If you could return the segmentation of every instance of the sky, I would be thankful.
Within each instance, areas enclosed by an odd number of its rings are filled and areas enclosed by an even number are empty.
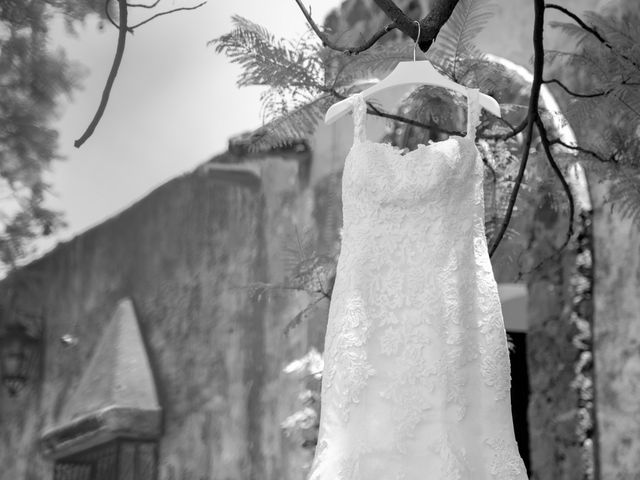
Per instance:
[[[73,38],[61,28],[53,28],[52,44],[65,48],[68,57],[82,65],[86,73],[82,81],[82,89],[63,102],[56,127],[60,134],[60,152],[65,159],[55,163],[47,179],[53,186],[47,205],[63,212],[68,226],[41,247],[44,251],[59,241],[66,240],[120,212],[166,181],[190,170],[226,149],[228,138],[261,125],[258,87],[238,88],[235,83],[241,69],[206,45],[208,41],[231,31],[231,15],[240,15],[266,27],[277,36],[296,39],[307,31],[306,23],[294,0],[208,0],[207,4],[196,10],[179,12],[153,20],[128,36],[123,60],[105,113],[93,136],[77,150],[72,144],[83,133],[97,107],[115,53],[117,30],[108,24],[101,32],[96,19],[89,19]],[[320,21],[341,0],[305,0],[305,4],[311,6],[314,18]],[[158,7],[167,10],[181,6],[198,4],[199,0],[161,0]]]

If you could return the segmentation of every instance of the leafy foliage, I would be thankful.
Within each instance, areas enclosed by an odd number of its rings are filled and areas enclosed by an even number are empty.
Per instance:
[[[356,56],[349,56],[322,47],[317,39],[308,35],[296,42],[276,38],[267,29],[239,16],[235,16],[233,31],[211,41],[217,52],[226,54],[232,62],[241,65],[243,70],[238,80],[238,86],[262,86],[268,89],[261,95],[264,126],[253,133],[250,139],[250,150],[261,151],[284,146],[310,135],[331,104],[357,91],[362,84],[385,75],[400,61],[413,59],[413,42],[405,40],[383,42]],[[505,88],[509,80],[502,67],[483,58],[474,45],[474,38],[494,12],[494,6],[483,0],[462,0],[456,8],[449,22],[439,35],[435,54],[430,56],[431,61],[457,81],[492,93]],[[429,89],[421,89],[422,95],[413,95],[412,101],[424,98],[422,106],[416,109],[416,114],[424,113],[436,97],[444,98],[442,94],[434,93]],[[433,125],[438,121],[452,123],[459,115],[448,108],[437,118],[428,118]],[[451,113],[448,118],[441,118],[445,112]]]
[[[477,48],[474,43],[475,38],[494,14],[496,9],[495,5],[484,0],[461,0],[453,12],[448,21],[438,34],[435,45],[431,50],[429,56],[431,60],[438,59],[444,59],[444,67],[455,81],[459,78],[458,67],[460,61],[469,58],[482,58],[482,54]]]
[[[239,16],[232,17],[234,28],[230,33],[210,41],[209,45],[214,46],[218,53],[224,52],[232,62],[240,65],[243,69],[238,81],[238,86],[267,86],[267,90],[261,95],[263,120],[268,123],[253,136],[252,147],[256,150],[267,149],[285,145],[289,142],[306,137],[313,129],[323,109],[327,107],[328,102],[321,79],[324,71],[323,57],[320,44],[316,41],[309,41],[303,38],[295,44],[287,40],[276,38],[263,27]]]
[[[565,95],[569,120],[576,127],[581,148],[593,153],[580,156],[590,173],[597,179],[611,182],[611,189],[607,200],[624,218],[629,218],[640,228],[640,196],[637,189],[640,170],[640,47],[640,9],[631,5],[624,15],[616,16],[587,12],[584,16],[585,21],[597,34],[591,33],[573,23],[555,22],[554,26],[561,29],[577,42],[576,52],[551,51],[547,53],[547,59],[554,64],[563,64],[558,68],[571,91],[579,96]]]
[[[49,187],[42,177],[52,161],[59,158],[57,151],[57,132],[50,126],[56,115],[56,106],[61,95],[69,95],[78,82],[79,72],[67,59],[62,51],[52,51],[48,44],[48,27],[55,14],[62,14],[69,27],[92,12],[97,2],[82,2],[55,0],[5,0],[0,3],[0,199],[0,263],[5,266],[13,266],[29,252],[31,241],[40,236],[52,233],[61,223],[59,215],[43,206],[45,192]]]
[[[315,348],[311,348],[304,356],[293,361],[284,368],[282,372],[299,380],[301,389],[298,398],[300,408],[281,422],[281,428],[287,437],[293,437],[300,442],[302,447],[313,451],[317,443],[319,430],[319,424],[321,401],[321,380],[324,367],[324,361],[322,356]]]
[[[309,137],[331,104],[359,90],[370,81],[387,75],[399,61],[412,60],[414,45],[409,39],[380,42],[359,55],[351,56],[322,47],[314,37],[312,41],[305,37],[296,43],[276,38],[266,29],[241,17],[233,17],[234,29],[229,33],[211,41],[217,52],[226,54],[231,61],[242,66],[243,71],[238,81],[239,86],[254,85],[268,87],[262,96],[265,125],[254,132],[248,141],[254,150],[267,150]],[[505,121],[499,121],[490,115],[485,115],[479,134],[493,135],[507,133],[526,116],[526,107],[518,103],[524,100],[520,94],[522,86],[516,83],[503,66],[484,57],[474,45],[474,38],[494,13],[496,7],[484,0],[461,0],[427,57],[436,67],[459,83],[478,88],[510,103],[504,105]],[[401,121],[391,122],[386,140],[404,148],[414,148],[417,144],[441,139],[449,134],[463,132],[466,124],[466,101],[448,90],[426,86],[410,93],[401,103],[396,115],[431,127],[413,126]],[[517,163],[513,154],[506,155],[496,154],[497,150],[513,152],[519,148],[519,138],[507,142],[497,141],[485,150],[491,158],[484,158],[496,178],[491,185],[493,201],[487,204],[487,231],[490,235],[501,224],[515,176],[509,173]],[[296,324],[302,319],[297,317],[291,324]],[[508,159],[510,163],[504,165],[499,162]]]

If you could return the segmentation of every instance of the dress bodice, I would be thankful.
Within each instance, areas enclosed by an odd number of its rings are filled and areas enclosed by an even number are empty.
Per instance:
[[[465,137],[453,136],[446,140],[426,145],[419,145],[414,151],[405,152],[389,144],[373,142],[366,138],[365,126],[366,104],[361,94],[352,97],[354,104],[354,143],[345,161],[343,176],[343,201],[344,223],[343,240],[348,242],[352,233],[361,240],[359,233],[363,230],[377,230],[382,226],[407,232],[414,230],[424,233],[427,225],[438,226],[439,238],[447,238],[448,217],[459,219],[455,224],[458,234],[461,229],[470,232],[481,211],[483,165],[475,145],[475,128],[479,116],[478,91],[469,89],[467,132]]]

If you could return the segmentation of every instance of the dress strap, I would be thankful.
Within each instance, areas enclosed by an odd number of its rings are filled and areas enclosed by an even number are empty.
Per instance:
[[[476,129],[480,122],[480,117],[481,109],[479,101],[479,89],[467,88],[467,132],[466,137],[475,141],[476,135]]]
[[[350,97],[350,99],[353,104],[354,139],[354,143],[356,142],[360,143],[366,141],[366,131],[365,127],[367,104],[362,93],[358,93]]]

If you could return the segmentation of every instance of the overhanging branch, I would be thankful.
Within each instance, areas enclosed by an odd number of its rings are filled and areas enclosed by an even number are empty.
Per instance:
[[[181,11],[193,10],[201,7],[206,4],[206,0],[195,6],[187,7],[181,7],[166,11],[158,13],[143,21],[137,24],[130,27],[132,30],[141,26],[149,22],[158,17]]]
[[[582,94],[574,92],[567,87],[564,83],[557,79],[551,79],[547,80],[544,80],[543,83],[548,84],[554,83],[561,87],[562,89],[570,95],[579,98],[593,98],[602,96],[606,95],[611,91],[606,91],[589,94]]]
[[[370,48],[381,38],[389,32],[397,28],[396,23],[390,23],[372,35],[372,37],[361,45],[349,47],[339,45],[332,41],[322,30],[313,19],[310,11],[306,9],[301,0],[295,0],[310,26],[325,47],[351,55],[352,54],[357,54]]]
[[[126,0],[117,0],[119,8],[119,24],[111,16],[108,8],[110,0],[105,0],[105,12],[108,19],[119,31],[114,59],[96,112],[85,132],[74,142],[74,146],[78,148],[84,144],[88,138],[90,138],[101,119],[107,106],[111,91],[121,63],[125,47],[127,33],[133,33],[134,29],[160,16],[166,15],[177,11],[197,9],[206,4],[206,0],[197,5],[190,7],[182,7],[156,14],[144,21],[132,26],[128,25],[128,7],[154,8],[159,2],[159,0],[150,5],[138,4],[128,4]]]
[[[555,4],[546,4],[545,8],[558,10],[559,11],[573,19],[580,27],[592,35],[613,53],[617,55],[633,65],[636,68],[640,69],[640,65],[623,53],[615,49],[613,45],[598,32],[595,28],[588,25],[577,15],[566,8]]]
[[[425,53],[433,43],[440,30],[448,20],[459,1],[460,0],[436,0],[432,2],[432,7],[428,14],[420,20],[420,29],[416,23],[416,20],[410,18],[395,4],[393,0],[374,0],[376,4],[397,26],[400,30],[415,41],[417,41],[418,47]],[[420,38],[417,37],[420,32]]]
[[[97,110],[92,120],[86,130],[79,139],[74,142],[74,146],[78,148],[91,136],[103,115],[106,108],[113,85],[119,69],[124,52],[127,32],[127,25],[128,13],[126,0],[118,0],[120,14],[119,23],[119,32],[115,56],[103,91],[101,100]]]
[[[301,0],[295,0],[310,26],[325,47],[348,54],[357,54],[370,48],[389,32],[397,28],[418,43],[419,48],[425,52],[430,48],[440,30],[449,18],[459,0],[436,0],[430,11],[420,22],[420,29],[415,20],[410,18],[391,0],[373,0],[382,9],[392,22],[373,34],[369,39],[359,46],[342,46],[332,41],[322,30],[313,19],[310,12],[304,5]],[[420,31],[420,38],[417,37]]]
[[[532,81],[526,125],[525,141],[523,146],[521,162],[510,197],[506,214],[499,231],[493,240],[489,250],[489,255],[492,257],[503,238],[509,225],[523,178],[530,152],[532,141],[534,127],[539,116],[538,107],[539,98],[543,75],[544,63],[544,47],[543,43],[544,11],[545,7],[544,0],[534,0],[534,21],[533,34],[534,62],[533,81]]]
[[[573,226],[575,211],[573,196],[569,185],[556,162],[551,151],[551,144],[548,137],[547,132],[542,121],[538,115],[536,119],[536,124],[540,137],[542,146],[549,164],[561,183],[569,204],[569,224],[564,241],[561,246],[557,248],[558,252],[567,246],[573,235],[574,231]]]

